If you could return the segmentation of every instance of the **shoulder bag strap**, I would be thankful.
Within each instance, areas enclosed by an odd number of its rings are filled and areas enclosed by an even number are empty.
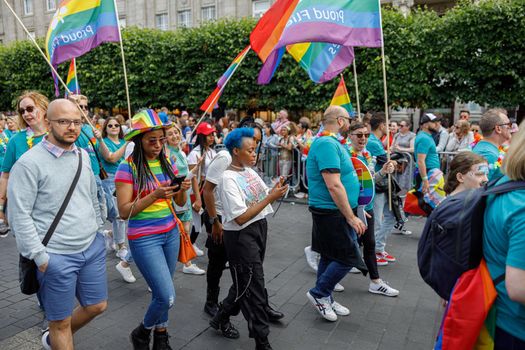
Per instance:
[[[59,222],[64,213],[67,206],[70,200],[74,190],[78,182],[81,173],[82,165],[82,152],[79,147],[78,160],[78,167],[74,178],[63,202],[61,206],[45,236],[42,242],[43,246],[47,246],[47,245]]]

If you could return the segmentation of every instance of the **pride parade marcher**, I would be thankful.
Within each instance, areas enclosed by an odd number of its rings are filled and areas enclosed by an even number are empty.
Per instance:
[[[370,276],[369,293],[380,294],[392,297],[397,296],[399,291],[391,287],[384,281],[380,278],[377,266],[376,250],[375,245],[375,239],[373,201],[364,209],[369,216],[367,219],[367,227],[365,232],[360,238],[363,245],[363,259],[368,269]],[[374,177],[374,181],[383,181],[387,179],[387,174],[392,174],[395,169],[395,161],[386,162],[378,172],[374,172],[373,167],[374,166],[372,158],[366,147],[369,135],[367,127],[361,123],[357,122],[350,125],[349,135],[351,142],[351,146],[349,146],[350,156],[357,158],[363,162],[371,171]],[[355,213],[357,208],[353,208]]]
[[[21,255],[34,261],[38,268],[37,277],[40,285],[39,300],[44,306],[46,318],[49,322],[49,330],[43,333],[42,340],[44,349],[73,349],[73,334],[106,309],[108,293],[107,286],[104,237],[97,232],[102,222],[99,210],[96,186],[87,153],[74,145],[79,136],[82,123],[78,108],[71,101],[60,99],[50,103],[46,118],[49,122],[49,134],[39,143],[26,152],[13,166],[8,188],[10,207],[8,214],[17,242],[17,246]],[[67,206],[47,245],[41,244],[64,201],[67,192],[77,173],[79,173],[78,181]],[[80,305],[76,307],[75,296]],[[42,112],[38,111],[32,118]]]
[[[148,109],[137,113],[132,120],[132,131],[125,137],[134,143],[133,154],[120,164],[115,179],[119,212],[125,218],[129,218],[128,227],[128,236],[129,246],[135,263],[152,291],[152,300],[140,325],[132,331],[130,338],[135,350],[150,349],[151,332],[154,328],[153,350],[170,349],[167,331],[169,309],[175,304],[175,290],[173,281],[180,245],[180,231],[183,227],[174,210],[173,199],[178,206],[184,206],[187,198],[186,191],[190,186],[190,180],[184,180],[181,185],[171,185],[176,178],[177,172],[174,162],[167,157],[164,150],[166,139],[166,129],[170,125],[163,125],[155,111]]]
[[[19,131],[18,118],[15,114],[11,116],[7,116],[6,119],[6,128],[4,129],[4,133],[9,139],[15,134]]]
[[[49,101],[45,96],[35,91],[27,91],[17,98],[16,106],[19,118],[20,131],[12,135],[7,145],[2,166],[0,181],[0,231],[3,235],[7,234],[8,230],[5,219],[7,187],[12,167],[23,154],[42,141],[43,138],[47,131],[45,121]]]
[[[487,183],[489,171],[487,161],[481,156],[469,151],[464,151],[457,154],[450,163],[449,172],[446,179],[444,189],[445,193],[449,196],[452,196],[463,191],[470,189],[476,189]]]
[[[482,156],[486,159],[489,165],[489,180],[496,179],[501,176],[501,168],[505,153],[504,144],[510,141],[511,137],[510,128],[511,130],[512,124],[507,116],[502,109],[490,109],[483,114],[480,120],[479,124],[483,137],[483,139],[478,142],[473,149],[473,152]]]
[[[483,246],[483,254],[492,278],[505,274],[505,281],[495,285],[498,294],[495,303],[496,311],[495,350],[520,349],[525,349],[525,258],[525,204],[525,190],[514,190],[494,197],[488,196],[484,217]],[[496,183],[500,184],[510,181],[525,181],[525,128],[522,122],[519,132],[514,135],[511,145],[503,161],[503,172],[505,176]],[[499,114],[500,122],[495,124],[505,124],[506,120]],[[497,134],[508,133],[497,126]]]
[[[354,266],[366,274],[367,269],[362,260],[357,241],[357,235],[361,235],[366,231],[366,226],[353,212],[352,207],[356,207],[360,188],[358,178],[347,151],[338,138],[337,134],[349,130],[350,118],[348,112],[340,106],[331,106],[324,112],[323,121],[324,131],[313,142],[309,151],[306,166],[309,183],[309,208],[312,214],[313,223],[312,236],[312,250],[320,254],[315,287],[307,291],[307,296],[318,312],[326,319],[330,321],[336,321],[338,315],[342,316],[349,315],[349,309],[336,302],[332,296],[335,285],[340,282]]]

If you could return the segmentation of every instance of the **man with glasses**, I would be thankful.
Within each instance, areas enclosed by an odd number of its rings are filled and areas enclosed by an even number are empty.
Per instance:
[[[470,116],[470,112],[467,110],[461,110],[459,115],[459,119],[462,120],[470,121],[469,120]]]
[[[512,124],[507,115],[505,110],[501,109],[490,109],[483,114],[480,120],[479,126],[483,137],[476,145],[473,150],[473,152],[482,156],[486,159],[489,165],[489,181],[493,179],[498,178],[502,175],[501,170],[501,164],[505,154],[503,146],[511,140],[511,132]]]
[[[41,142],[30,149],[14,164],[8,186],[8,193],[10,204],[9,221],[16,234],[17,247],[21,255],[34,261],[38,268],[37,276],[40,286],[39,299],[44,307],[46,318],[49,322],[49,331],[44,332],[42,339],[44,349],[73,349],[73,334],[106,309],[107,303],[107,286],[104,237],[96,232],[102,223],[99,210],[96,186],[86,152],[78,148],[75,143],[80,134],[82,122],[78,108],[68,100],[58,99],[49,104],[46,117],[49,123],[49,133]],[[83,157],[79,180],[63,215],[46,247],[41,243],[62,204],[79,166],[79,157]],[[76,307],[75,296],[80,305]]]

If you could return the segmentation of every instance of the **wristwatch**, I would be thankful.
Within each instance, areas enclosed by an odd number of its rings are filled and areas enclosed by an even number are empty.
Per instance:
[[[209,220],[209,224],[211,225],[215,224],[215,222],[219,220],[217,216],[213,217],[210,217]]]

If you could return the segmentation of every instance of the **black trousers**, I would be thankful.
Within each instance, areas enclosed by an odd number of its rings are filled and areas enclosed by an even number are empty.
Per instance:
[[[513,336],[509,333],[498,327],[496,327],[495,338],[495,345],[494,350],[525,350],[525,341]]]
[[[371,218],[367,218],[367,222],[368,226],[365,232],[358,240],[363,244],[363,259],[368,269],[370,275],[370,279],[379,279],[379,274],[378,272],[375,248],[374,220],[374,214],[373,210],[367,211]]]
[[[207,248],[208,264],[206,275],[207,281],[207,302],[218,303],[218,298],[220,290],[220,281],[227,262],[228,261],[224,242],[216,243],[211,236],[212,226],[209,222],[209,214],[205,211],[202,216],[208,236],[206,242],[205,247]],[[217,218],[222,221],[221,215]]]
[[[250,338],[264,339],[269,335],[268,317],[266,312],[267,298],[264,279],[263,264],[266,247],[267,233],[267,219],[261,219],[251,224],[247,227],[239,231],[224,231],[223,239],[230,265],[230,270],[233,282],[227,297],[223,301],[224,311],[227,317],[238,314],[240,310],[247,321]]]

